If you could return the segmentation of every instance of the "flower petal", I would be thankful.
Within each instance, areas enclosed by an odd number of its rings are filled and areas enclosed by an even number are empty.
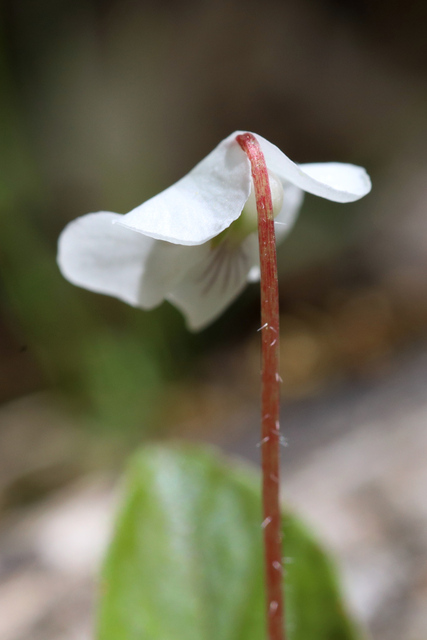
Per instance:
[[[204,259],[188,272],[186,276],[178,286],[165,297],[182,311],[186,318],[187,326],[194,331],[201,330],[218,317],[222,312],[239,294],[245,286],[248,280],[248,274],[253,266],[253,256],[257,249],[258,242],[256,234],[252,234],[240,246],[232,246],[224,242],[215,248],[210,248],[208,244],[204,245],[206,252]]]
[[[258,134],[254,134],[260,143],[268,168],[283,180],[287,181],[307,192],[337,202],[349,202],[357,200],[366,195],[371,189],[371,182],[369,176],[363,168],[351,164],[333,163],[319,163],[298,165],[293,162],[277,147]]]
[[[275,218],[275,230],[276,244],[281,243],[291,230],[294,224],[300,209],[303,199],[303,191],[297,187],[289,183],[283,182],[283,203],[280,211]],[[257,282],[260,278],[259,256],[258,235],[256,231],[244,241],[246,253],[252,257],[250,259],[253,265],[250,270],[247,277],[249,282]]]
[[[145,292],[150,295],[165,298],[166,294],[179,285],[190,269],[204,261],[210,249],[210,244],[191,246],[178,245],[163,241],[155,241],[153,248],[147,257],[143,279],[143,287]],[[134,235],[140,235],[134,232]]]
[[[214,150],[183,178],[167,189],[136,208],[117,221],[121,225],[154,238],[182,245],[198,245],[206,242],[220,233],[238,218],[250,193],[250,166],[245,154],[235,140],[236,134],[232,134],[218,145]]]
[[[304,194],[301,189],[290,183],[284,182],[283,185],[283,203],[280,211],[275,218],[275,229],[276,243],[281,243],[291,230],[295,222],[302,204]]]
[[[145,269],[145,263],[157,241],[119,226],[112,223],[121,218],[119,214],[107,212],[100,212],[86,215],[71,222],[62,232],[58,244],[58,265],[64,277],[74,284],[96,292],[114,296],[134,306],[140,306],[147,309],[159,304],[163,298],[162,292],[158,294],[151,288],[145,292],[142,285]]]

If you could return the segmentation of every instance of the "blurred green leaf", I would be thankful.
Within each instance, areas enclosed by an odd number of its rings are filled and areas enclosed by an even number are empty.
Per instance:
[[[124,504],[107,558],[103,574],[98,640],[261,640],[265,638],[263,569],[261,539],[261,508],[257,478],[246,471],[232,467],[211,453],[197,448],[174,449],[145,448],[133,461],[128,476]],[[287,608],[289,640],[355,640],[358,635],[343,606],[329,560],[307,532],[293,517],[288,514],[284,517],[284,554],[293,561],[287,564]]]

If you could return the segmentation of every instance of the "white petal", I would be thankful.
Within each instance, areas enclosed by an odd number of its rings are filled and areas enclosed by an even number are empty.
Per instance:
[[[193,267],[200,264],[205,258],[210,249],[210,244],[199,245],[195,246],[185,246],[162,241],[154,241],[155,245],[147,257],[143,280],[143,286],[145,294],[161,296],[162,299],[184,279],[188,271]],[[141,235],[134,232],[131,232],[135,235]]]
[[[282,208],[275,218],[275,230],[276,244],[281,243],[291,230],[294,224],[300,209],[303,199],[303,194],[302,190],[289,183],[283,183],[283,199]],[[260,280],[259,249],[258,233],[256,232],[249,235],[242,244],[243,250],[248,257],[248,262],[253,265],[249,271],[247,277],[248,282],[256,282]]]
[[[247,281],[252,283],[253,282],[258,282],[260,279],[260,270],[259,247],[259,243],[258,232],[256,232],[251,234],[246,238],[242,244],[243,251],[247,257],[247,261],[252,265],[247,275]]]
[[[235,140],[236,134],[232,134],[218,145],[214,150],[183,178],[167,189],[128,213],[118,221],[121,225],[154,238],[182,245],[196,245],[204,243],[216,236],[238,218],[250,193],[250,167],[247,157]]]
[[[257,266],[253,266],[250,270],[247,277],[248,282],[254,283],[259,281],[260,279],[260,268],[258,264]]]
[[[291,230],[294,224],[300,209],[304,195],[302,190],[289,183],[283,183],[283,202],[282,207],[279,213],[275,218],[275,230],[276,244],[281,243]],[[250,270],[247,277],[249,282],[257,282],[260,278],[259,253],[258,233],[256,232],[247,237],[243,243],[245,252],[248,256],[253,265]]]
[[[350,164],[331,162],[325,163],[307,163],[300,165],[304,173],[310,178],[323,186],[329,190],[324,196],[331,200],[342,202],[354,201],[361,198],[371,191],[371,180],[365,169],[362,167]],[[338,196],[334,194],[343,194]]]
[[[257,247],[257,234],[252,234],[251,238],[248,237],[242,245],[232,248],[224,242],[214,249],[209,248],[209,244],[204,246],[207,248],[204,260],[189,271],[182,283],[165,297],[182,311],[186,318],[188,327],[195,332],[202,329],[218,317],[222,312],[239,294],[245,286],[248,280],[248,275],[253,265],[253,249]]]
[[[357,200],[366,195],[371,189],[371,182],[369,176],[363,168],[351,164],[333,163],[319,163],[298,165],[293,162],[277,147],[259,135],[254,134],[260,143],[268,168],[280,178],[289,182],[307,192],[337,202],[349,202]]]
[[[156,244],[155,240],[113,224],[121,217],[118,213],[100,212],[86,215],[71,222],[62,232],[58,244],[58,265],[64,277],[74,284],[96,292],[114,296],[134,306],[139,306],[150,309],[160,303],[163,297],[162,292],[158,294],[154,291],[144,292],[142,285],[146,260]]]
[[[292,184],[284,182],[283,185],[283,202],[282,207],[279,213],[275,218],[275,227],[276,243],[281,243],[291,230],[295,222],[302,204],[304,194],[302,190]]]

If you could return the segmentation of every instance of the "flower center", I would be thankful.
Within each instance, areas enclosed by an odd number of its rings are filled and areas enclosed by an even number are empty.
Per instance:
[[[243,239],[258,229],[258,219],[253,182],[251,178],[251,191],[240,216],[230,226],[211,241],[213,247],[217,246],[227,237],[228,242],[237,244],[241,243]],[[272,200],[274,217],[278,215],[282,207],[284,194],[283,187],[280,181],[273,172],[268,171],[270,188]]]
[[[242,211],[240,218],[236,222],[241,221],[242,225],[248,230],[248,234],[258,229],[258,220],[255,194],[252,179],[251,181],[251,191],[248,199]],[[284,194],[283,187],[280,181],[274,173],[268,170],[269,181],[273,207],[273,213],[276,217],[282,208]]]

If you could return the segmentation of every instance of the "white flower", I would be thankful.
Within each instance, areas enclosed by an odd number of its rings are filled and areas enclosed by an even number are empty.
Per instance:
[[[72,283],[93,291],[114,296],[134,306],[149,310],[167,299],[184,312],[189,328],[199,330],[215,319],[237,296],[249,281],[259,279],[259,263],[256,213],[249,160],[235,139],[241,132],[235,132],[225,139],[203,160],[183,178],[161,193],[124,215],[108,212],[91,213],[73,221],[63,231],[59,240],[58,263],[62,274]],[[276,226],[276,237],[280,241],[290,230],[300,207],[304,191],[338,202],[350,202],[365,196],[371,189],[370,179],[363,168],[348,164],[332,163],[296,165],[275,146],[257,134],[269,172]]]

